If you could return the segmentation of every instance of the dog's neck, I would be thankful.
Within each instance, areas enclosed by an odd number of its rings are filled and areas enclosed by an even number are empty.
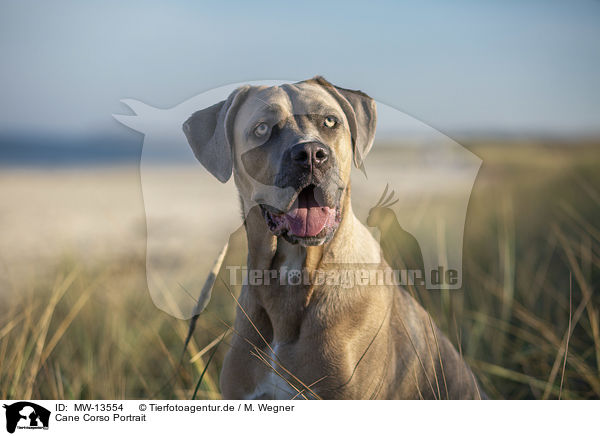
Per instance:
[[[336,246],[349,238],[344,238],[344,233],[351,232],[354,224],[354,218],[350,198],[350,186],[345,189],[341,202],[342,206],[342,217],[340,225],[331,241],[319,246],[304,246],[289,243],[282,237],[276,237],[270,232],[260,211],[256,208],[252,209],[246,218],[246,229],[248,241],[248,255],[247,262],[249,273],[253,270],[264,271],[276,271],[278,278],[292,270],[301,271],[309,276],[313,274],[315,270],[323,268],[325,263],[335,261],[331,253],[336,253]],[[249,284],[249,291],[252,298],[256,298],[258,302],[265,310],[271,322],[273,330],[273,342],[288,342],[297,338],[304,313],[314,295],[314,287],[310,285],[297,285],[281,284],[277,279],[268,284],[256,285]]]

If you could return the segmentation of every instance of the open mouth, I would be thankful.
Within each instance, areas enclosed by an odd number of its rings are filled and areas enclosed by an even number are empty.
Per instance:
[[[332,207],[324,204],[319,188],[314,185],[309,185],[300,191],[297,196],[290,209],[286,212],[280,212],[268,206],[262,205],[261,206],[268,228],[277,236],[282,236],[293,237],[290,239],[312,240],[322,243],[320,240],[325,238],[333,232],[338,226],[341,219],[340,209],[338,205]]]

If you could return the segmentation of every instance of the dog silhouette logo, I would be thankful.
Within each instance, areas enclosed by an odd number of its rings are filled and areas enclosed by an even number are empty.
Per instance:
[[[120,100],[132,113],[112,115],[117,121],[143,135],[140,163],[140,177],[146,222],[146,279],[151,298],[158,308],[178,318],[187,319],[198,314],[198,307],[204,307],[209,300],[203,297],[200,305],[195,303],[213,269],[212,260],[220,258],[224,244],[234,234],[245,233],[240,217],[240,205],[236,184],[219,172],[216,177],[201,165],[188,141],[183,127],[194,112],[215,106],[211,114],[239,90],[247,86],[279,86],[289,82],[284,79],[236,83],[213,89],[190,98],[170,108],[158,108],[131,98]],[[464,146],[424,123],[390,106],[377,102],[377,131],[380,139],[364,163],[352,170],[352,206],[360,220],[367,218],[369,230],[382,246],[382,254],[394,269],[416,271],[427,289],[461,289],[463,238],[469,200],[482,160]],[[287,209],[286,200],[290,198],[288,179],[278,179],[262,154],[265,145],[260,140],[239,156],[236,171],[254,200],[242,204],[242,221],[258,200],[276,211]],[[178,176],[170,178],[168,187],[157,171],[157,164],[174,164],[178,162],[191,164],[174,166]],[[388,191],[374,208],[373,202],[387,182],[395,194],[388,198]],[[276,231],[286,231],[292,221],[271,221]],[[381,252],[373,253],[374,258],[364,263],[379,264]],[[230,244],[224,253],[225,259],[232,253]],[[318,214],[314,220],[324,219],[331,215]],[[308,114],[294,113],[292,118]]]
[[[6,410],[6,428],[9,433],[14,433],[16,429],[48,429],[51,412],[43,407],[31,402],[22,401],[7,405],[2,405]]]

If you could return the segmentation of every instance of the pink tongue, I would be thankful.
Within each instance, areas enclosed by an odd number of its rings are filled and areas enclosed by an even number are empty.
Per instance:
[[[290,229],[293,234],[300,237],[310,237],[315,236],[320,233],[327,223],[329,218],[333,216],[334,210],[328,207],[320,207],[314,197],[314,193],[313,188],[305,188],[299,195],[293,207],[285,216]]]

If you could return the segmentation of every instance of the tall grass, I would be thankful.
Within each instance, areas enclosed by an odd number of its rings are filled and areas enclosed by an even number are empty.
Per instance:
[[[0,327],[0,398],[71,398],[94,399],[131,398],[166,398],[189,399],[200,375],[206,367],[205,358],[214,346],[213,339],[225,331],[225,327],[216,320],[200,319],[196,337],[190,341],[186,355],[180,360],[188,322],[176,319],[160,311],[153,305],[145,288],[143,265],[139,259],[121,259],[121,261],[86,270],[75,260],[66,261],[57,269],[55,282],[50,285],[42,282],[26,287],[12,289],[11,299],[4,299]],[[197,393],[196,398],[219,398],[217,366],[209,366]],[[216,352],[215,360],[222,360],[224,347]],[[218,295],[213,303],[216,307],[219,303]]]
[[[595,144],[586,147],[472,146],[485,161],[470,202],[465,237],[463,291],[431,292],[437,310],[430,308],[437,323],[464,355],[490,398],[540,398],[553,399],[600,398],[600,298],[598,294],[600,258],[600,157]],[[229,338],[227,325],[232,320],[235,303],[227,291],[217,286],[207,311],[200,317],[197,328],[185,354],[181,356],[188,325],[156,309],[146,289],[143,256],[133,255],[90,265],[67,255],[49,277],[13,279],[0,296],[0,398],[98,399],[139,398],[219,398],[218,375]]]
[[[529,146],[523,149],[488,147],[473,148],[483,157],[484,163],[479,181],[472,195],[466,228],[464,268],[464,307],[461,327],[463,346],[467,357],[489,395],[494,398],[566,398],[600,398],[600,342],[598,313],[600,306],[598,291],[600,264],[600,153],[596,143],[586,146],[544,147]]]

